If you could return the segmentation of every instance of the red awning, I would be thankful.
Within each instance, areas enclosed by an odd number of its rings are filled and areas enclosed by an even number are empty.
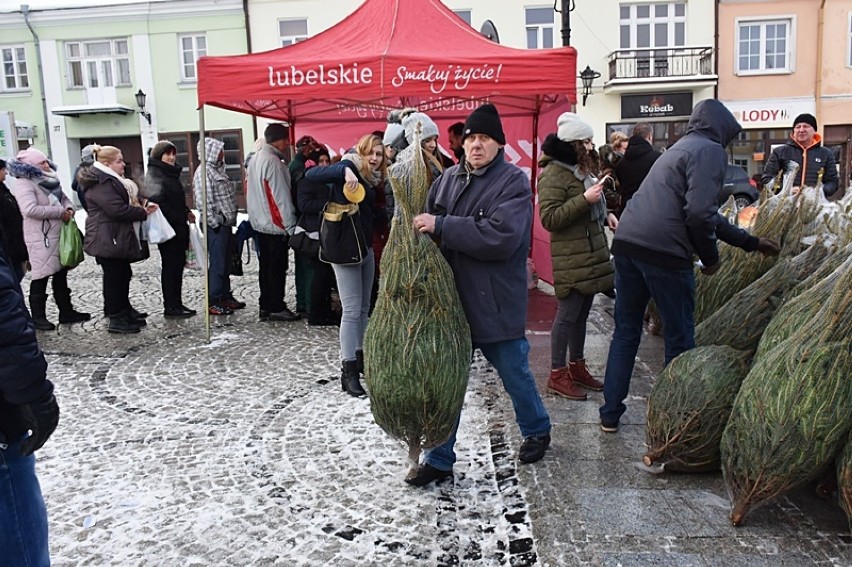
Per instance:
[[[414,106],[437,117],[466,116],[485,99],[498,105],[502,117],[537,114],[552,105],[576,100],[576,51],[570,47],[541,50],[508,48],[485,39],[438,0],[367,0],[355,12],[335,26],[303,42],[266,52],[235,56],[201,58],[198,63],[198,106],[207,105],[289,122],[314,122],[339,121],[345,111],[347,120],[382,121],[391,107]],[[421,41],[426,29],[431,41]]]

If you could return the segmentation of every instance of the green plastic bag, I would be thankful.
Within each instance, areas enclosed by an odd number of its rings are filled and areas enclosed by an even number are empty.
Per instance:
[[[70,269],[75,267],[83,261],[83,240],[82,235],[73,218],[68,221],[63,223],[60,233],[59,247],[60,261],[62,266]]]

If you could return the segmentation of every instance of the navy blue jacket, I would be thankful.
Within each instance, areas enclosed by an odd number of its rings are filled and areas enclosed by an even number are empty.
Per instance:
[[[505,161],[504,153],[501,149],[494,160],[487,166],[469,173],[464,162],[449,168],[433,183],[429,193],[427,211],[437,216],[435,236],[440,242],[441,250],[453,270],[456,286],[470,327],[473,343],[485,344],[518,339],[525,336],[527,304],[527,260],[530,244],[533,207],[529,179],[519,168]]]
[[[0,226],[0,432],[7,442],[15,440],[25,432],[26,428],[20,419],[16,406],[37,401],[53,392],[53,384],[46,378],[47,364],[44,355],[38,344],[33,321],[25,306],[22,291],[2,244],[2,226]]]
[[[725,147],[740,132],[741,127],[729,110],[715,98],[699,101],[693,110],[686,134],[656,160],[638,190],[628,202],[615,234],[611,250],[614,255],[630,256],[667,269],[690,269],[693,265],[693,258],[696,254],[705,266],[714,266],[719,260],[716,238],[749,251],[756,250],[759,239],[732,225],[718,213],[717,197],[722,185],[727,162]]]
[[[368,247],[372,247],[373,221],[373,209],[376,193],[374,188],[362,178],[355,164],[347,160],[342,160],[337,163],[327,166],[317,166],[306,170],[304,178],[311,181],[329,184],[332,189],[328,201],[340,204],[348,204],[349,200],[345,196],[343,190],[345,182],[345,169],[348,168],[354,172],[365,189],[365,197],[359,204],[359,216],[363,233]]]

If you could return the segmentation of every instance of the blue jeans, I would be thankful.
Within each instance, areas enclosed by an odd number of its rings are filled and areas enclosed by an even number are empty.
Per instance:
[[[210,304],[214,305],[230,297],[230,263],[229,245],[232,227],[221,225],[215,229],[208,227],[207,234],[207,241],[209,261],[208,278]]]
[[[486,344],[474,344],[474,348],[479,348],[488,361],[494,365],[513,404],[516,420],[523,438],[541,436],[550,433],[551,427],[550,419],[539,394],[537,386],[528,364],[529,344],[525,337],[518,339]],[[459,416],[450,438],[443,444],[429,451],[426,456],[425,462],[440,470],[451,470],[456,460],[454,449],[460,418]]]
[[[48,531],[47,512],[35,470],[35,455],[24,457],[19,454],[24,438],[18,441],[7,445],[0,443],[0,550],[2,550],[2,563],[6,565],[35,566],[49,566]]]
[[[693,269],[674,270],[661,268],[626,256],[615,256],[615,327],[608,355],[604,384],[604,404],[600,409],[601,423],[608,425],[616,425],[626,409],[623,401],[627,397],[636,355],[640,342],[645,311],[650,298],[654,299],[660,313],[664,329],[666,365],[679,354],[694,347],[694,326],[695,284]]]
[[[375,271],[374,255],[373,250],[369,249],[367,254],[359,264],[341,265],[333,264],[342,311],[339,335],[340,340],[341,360],[346,361],[356,361],[356,351],[362,349],[364,336],[368,321],[372,288]]]

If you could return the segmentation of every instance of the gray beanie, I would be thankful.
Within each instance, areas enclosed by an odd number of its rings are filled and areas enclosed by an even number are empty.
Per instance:
[[[94,157],[94,152],[95,144],[90,144],[81,149],[81,161],[84,162],[93,163],[95,158]]]
[[[432,119],[424,113],[414,112],[402,119],[402,126],[404,127],[406,139],[409,144],[413,143],[418,122],[421,128],[420,139],[422,141],[432,137],[437,137],[439,134],[439,129]]]
[[[398,123],[389,123],[385,131],[383,139],[383,145],[387,146],[394,142],[398,137],[399,135],[403,133],[404,129],[402,125]]]
[[[569,112],[565,112],[558,117],[557,122],[557,135],[559,139],[565,142],[580,141],[594,138],[594,129],[576,114]]]

